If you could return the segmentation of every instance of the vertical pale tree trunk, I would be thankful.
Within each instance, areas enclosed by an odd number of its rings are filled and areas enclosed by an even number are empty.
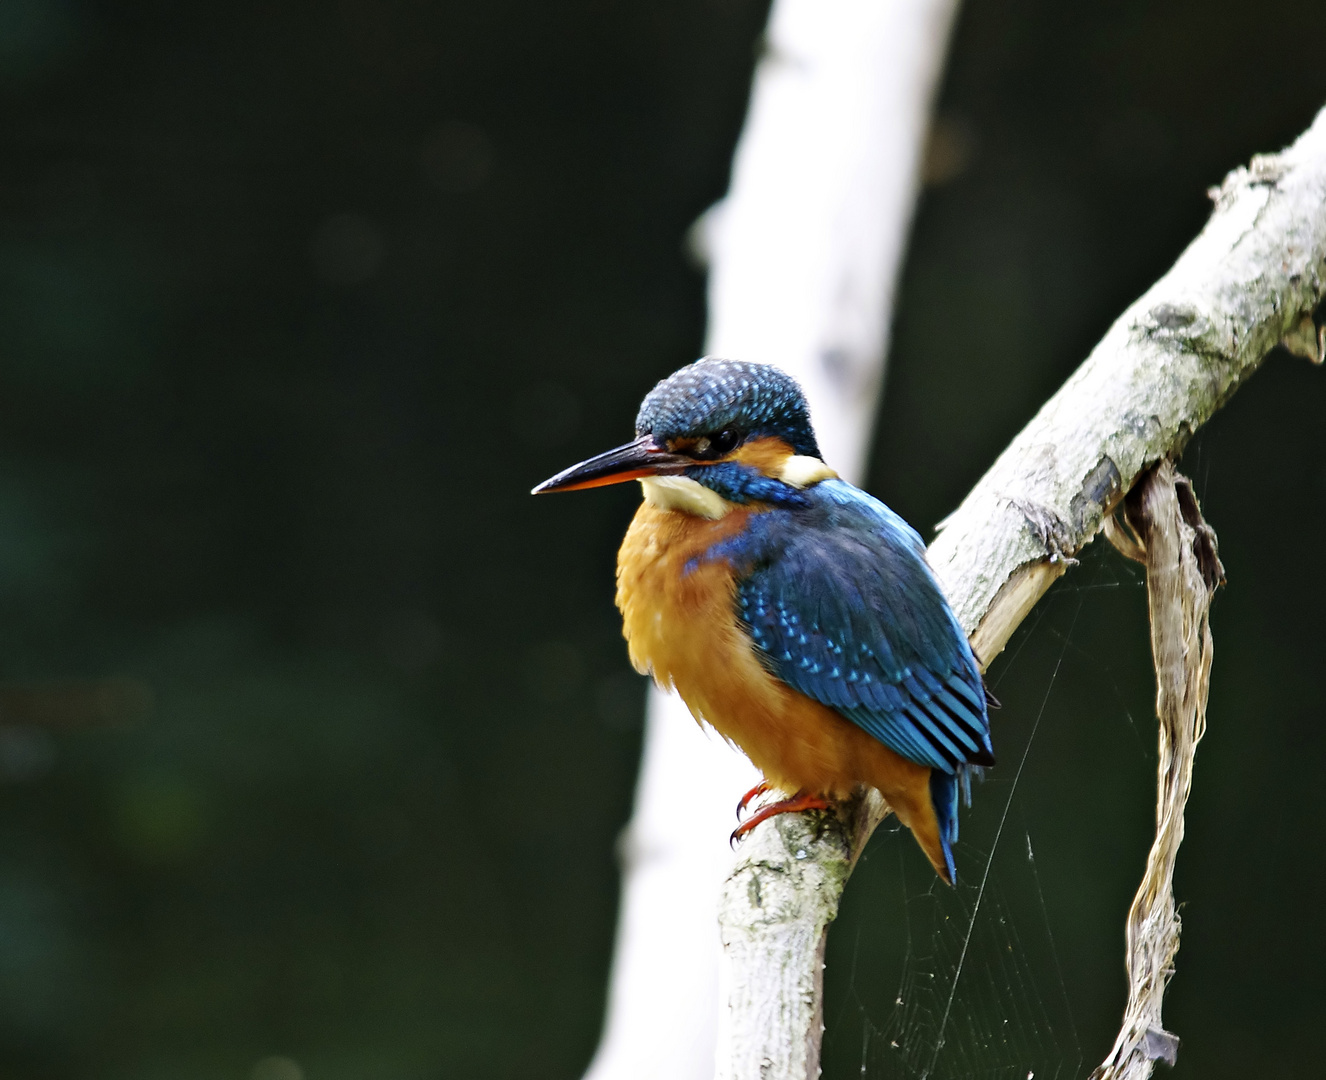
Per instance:
[[[850,479],[860,480],[881,379],[892,298],[914,203],[920,155],[957,0],[776,0],[728,195],[698,226],[711,267],[708,353],[777,364],[802,381],[826,460]],[[720,989],[721,950],[717,921],[719,889],[735,863],[727,842],[737,797],[759,778],[741,755],[695,724],[677,699],[654,693],[650,699],[644,760],[633,819],[621,843],[624,886],[605,1032],[587,1080],[696,1080],[714,1075],[719,1016],[729,988]]]

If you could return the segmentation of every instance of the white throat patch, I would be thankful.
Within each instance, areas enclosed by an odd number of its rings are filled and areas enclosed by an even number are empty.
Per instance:
[[[720,519],[736,507],[711,489],[689,478],[682,476],[655,476],[641,479],[645,502],[660,509],[677,511],[712,520]]]
[[[802,489],[824,480],[838,478],[838,474],[817,457],[801,455],[795,455],[788,458],[782,465],[779,477],[783,482],[795,488]]]

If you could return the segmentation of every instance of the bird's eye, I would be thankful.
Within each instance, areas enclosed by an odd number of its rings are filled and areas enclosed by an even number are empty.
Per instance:
[[[711,451],[718,456],[728,453],[736,447],[740,440],[738,433],[731,429],[724,429],[711,437],[710,442]]]
[[[685,452],[695,459],[703,461],[712,461],[725,455],[738,446],[742,439],[740,433],[732,429],[724,429],[716,433],[696,438]]]

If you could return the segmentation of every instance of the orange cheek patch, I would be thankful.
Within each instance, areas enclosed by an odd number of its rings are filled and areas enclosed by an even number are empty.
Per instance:
[[[794,454],[791,447],[782,440],[775,437],[765,437],[749,441],[721,460],[735,462],[755,468],[767,476],[780,476],[784,463]]]

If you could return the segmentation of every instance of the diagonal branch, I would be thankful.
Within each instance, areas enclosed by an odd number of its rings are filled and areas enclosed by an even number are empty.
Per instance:
[[[1324,338],[1311,319],[1326,294],[1326,115],[1325,110],[1291,148],[1233,171],[1216,191],[1213,217],[1169,272],[1123,314],[1072,377],[1019,434],[945,524],[927,554],[978,654],[988,665],[1031,608],[1115,511],[1123,497],[1154,464],[1179,454],[1195,430],[1215,413],[1279,342],[1320,364]],[[886,809],[874,794],[833,824],[787,814],[754,831],[724,889],[719,918],[725,953],[718,1076],[727,1080],[803,1080],[817,1076],[822,1025],[822,970],[827,931],[853,863]]]

